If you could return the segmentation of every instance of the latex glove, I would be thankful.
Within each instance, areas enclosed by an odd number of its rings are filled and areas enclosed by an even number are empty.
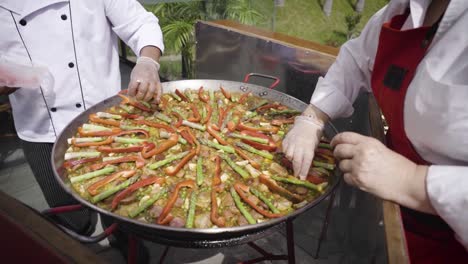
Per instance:
[[[410,190],[416,179],[416,174],[420,167],[427,167],[425,166],[419,166],[403,156],[391,150],[379,141],[373,138],[364,136],[353,132],[345,132],[337,135],[332,139],[331,144],[334,148],[334,155],[339,161],[339,167],[344,174],[344,179],[347,183],[357,187],[362,190],[373,194],[381,198],[394,201],[408,205],[403,196],[407,195],[405,190]],[[417,188],[425,190],[424,180]],[[414,188],[410,192],[415,193]],[[415,206],[408,204],[414,208]]]
[[[42,86],[46,89],[51,86],[53,86],[54,81],[52,76],[47,68],[38,66],[31,66],[18,64],[8,60],[0,59],[0,95],[6,95],[11,93],[15,91],[19,88],[26,89],[39,89],[40,86]]]
[[[153,98],[155,103],[159,103],[160,97],[162,92],[162,88],[159,76],[159,63],[152,59],[148,57],[142,57],[144,56],[138,58],[137,62],[131,73],[130,77],[130,81],[128,87],[128,91],[129,95],[134,96],[139,100],[149,101]]]
[[[305,180],[308,174],[314,155],[315,150],[321,138],[324,125],[323,122],[317,120],[311,117],[305,116],[296,116],[292,129],[287,134],[282,143],[283,151],[288,159],[292,161],[293,165],[294,175],[299,177],[303,180]]]

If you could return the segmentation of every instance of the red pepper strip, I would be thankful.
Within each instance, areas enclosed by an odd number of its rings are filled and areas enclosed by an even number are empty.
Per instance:
[[[158,128],[164,129],[169,132],[171,133],[175,133],[175,129],[170,126],[164,124],[156,123],[151,121],[145,120],[135,120],[134,123],[142,125],[142,124],[153,127]]]
[[[120,127],[120,121],[99,118],[96,114],[90,114],[89,117],[90,121],[94,122],[95,123],[103,124],[118,127]]]
[[[122,104],[129,104],[143,111],[150,112],[152,112],[153,111],[149,108],[140,103],[134,99],[132,99],[124,95],[120,94],[117,95],[119,96],[123,99]]]
[[[183,117],[178,113],[173,111],[172,113],[171,111],[171,115],[175,116],[177,119],[177,121],[171,125],[175,126],[174,127],[178,128],[182,125]]]
[[[80,159],[70,160],[63,163],[63,167],[66,168],[71,168],[77,165],[83,164],[84,163],[93,162],[97,161],[101,159],[101,157],[94,157],[92,158],[88,158]]]
[[[147,131],[142,129],[134,129],[132,130],[126,130],[121,132],[116,135],[117,136],[125,135],[130,134],[132,134],[141,133],[145,135],[145,138],[149,138],[149,135]]]
[[[226,223],[225,218],[218,215],[218,210],[217,199],[216,197],[217,191],[215,187],[213,187],[211,193],[211,208],[210,219],[212,223],[219,227],[224,227]]]
[[[255,137],[266,139],[268,140],[268,145],[263,144],[249,140],[243,139],[241,140],[245,143],[248,144],[257,149],[269,151],[271,152],[276,150],[277,148],[276,144],[271,137],[265,135],[261,133],[247,130],[244,130],[240,132],[242,134]]]
[[[134,152],[138,152],[142,151],[143,147],[144,146],[137,146],[122,148],[116,148],[100,146],[96,149],[100,152],[109,153],[123,153]]]
[[[225,98],[226,98],[230,100],[231,100],[231,94],[230,92],[225,90],[221,85],[220,88],[220,89]]]
[[[312,172],[308,174],[306,180],[312,183],[317,185],[327,181],[327,180],[316,175],[314,174],[317,172],[313,171]]]
[[[249,93],[245,93],[240,97],[239,102],[241,104],[243,104],[248,97],[251,93],[252,92],[247,92]]]
[[[255,161],[244,152],[240,149],[239,148],[234,146],[235,151],[244,159],[248,161],[255,169],[260,169],[261,165]]]
[[[188,102],[189,102],[188,98],[181,92],[177,89],[176,88],[175,92],[183,101]]]
[[[138,181],[126,188],[126,189],[119,193],[113,198],[112,203],[112,210],[113,210],[118,206],[119,202],[140,188],[156,183],[160,185],[164,183],[165,179],[161,177],[150,177],[143,180]]]
[[[94,146],[107,145],[112,143],[113,141],[113,137],[108,137],[107,139],[99,142],[86,142],[78,143],[74,142],[77,140],[74,138],[72,140],[72,145],[76,147],[85,147]]]
[[[199,97],[200,100],[206,103],[208,103],[209,99],[209,96],[205,95],[203,91],[203,87],[202,85],[199,89],[198,93]]]
[[[252,127],[245,125],[244,124],[240,122],[237,127],[236,129],[241,131],[243,130],[247,130],[257,132],[262,132],[277,133],[279,129],[278,127]]]
[[[207,102],[206,106],[207,110],[207,114],[205,119],[201,122],[204,124],[208,123],[211,118],[213,110],[213,109]]]
[[[161,153],[172,147],[178,143],[178,139],[179,137],[178,135],[174,133],[169,138],[169,139],[160,144],[157,148],[152,148],[150,149],[146,147],[144,147],[141,153],[143,157],[143,158],[147,159],[153,156]]]
[[[227,124],[228,131],[231,132],[235,131],[237,124],[235,122],[231,121],[230,120]]]
[[[327,163],[334,164],[335,162],[335,160],[333,156],[319,152],[317,152],[316,151],[314,160],[315,158],[318,161],[323,161]]]
[[[91,165],[90,167],[92,171],[101,169],[110,164],[115,164],[127,162],[136,162],[136,166],[137,168],[141,168],[144,166],[145,162],[145,160],[139,156],[137,155],[132,155],[130,156],[125,156],[120,158],[114,159],[99,163]]]
[[[290,118],[286,119],[276,119],[271,121],[271,124],[276,126],[280,126],[286,124],[293,124],[295,120],[293,118]]]
[[[168,216],[176,201],[178,197],[179,190],[183,187],[194,188],[195,186],[195,181],[191,180],[184,180],[186,181],[179,182],[176,186],[173,193],[172,194],[167,203],[163,209],[157,221],[158,224],[163,224]]]
[[[219,143],[223,145],[227,145],[228,144],[227,141],[222,138],[221,135],[220,135],[215,131],[214,130],[212,127],[213,126],[207,126],[207,132],[216,139]]]
[[[167,175],[171,176],[175,176],[185,165],[187,163],[196,155],[196,149],[193,149],[190,153],[185,156],[175,167],[169,167],[164,170]]]
[[[315,151],[315,153],[321,153],[328,156],[332,156],[333,158],[333,150],[328,149],[324,148],[317,148]]]
[[[248,204],[255,210],[259,213],[266,217],[271,218],[276,218],[284,216],[282,215],[284,214],[279,214],[271,213],[265,210],[264,210],[258,206],[249,199],[245,193],[246,190],[248,192],[249,187],[241,183],[238,182],[234,184],[234,188],[237,192],[242,200]]]
[[[98,189],[115,180],[119,178],[120,177],[128,178],[134,175],[137,172],[134,170],[129,170],[125,171],[120,171],[110,175],[98,181],[97,181],[88,187],[87,190],[90,194],[94,196],[98,194]]]
[[[168,215],[158,224],[162,225],[166,225],[170,223],[174,218],[174,216],[170,214]],[[159,218],[158,219],[159,221]]]
[[[219,131],[222,125],[224,118],[226,112],[225,111],[223,108],[219,107],[219,112],[218,123],[217,125],[218,129],[215,129]]]
[[[276,103],[272,103],[274,104],[267,104],[256,109],[258,110],[255,111],[260,112],[261,112],[274,108],[272,109],[277,109],[281,107],[281,105]]]
[[[201,118],[201,116],[195,104],[191,104],[191,108],[193,113],[193,117],[188,118],[188,121],[193,122],[200,122]]]
[[[188,128],[184,127],[180,129],[179,128],[179,132],[182,137],[189,142],[189,144],[193,145],[195,144],[194,140],[191,135],[189,131],[188,132]]]
[[[220,156],[215,156],[215,173],[212,184],[213,186],[217,186],[217,185],[221,184],[221,177],[220,179],[221,171],[221,160]]]
[[[104,136],[111,136],[116,135],[122,131],[120,128],[112,128],[111,130],[93,131],[86,131],[81,127],[78,128],[78,134],[79,132],[80,136],[85,137]]]
[[[213,130],[220,131],[220,127],[216,124],[211,124],[211,126]]]
[[[298,203],[304,200],[306,198],[300,195],[296,194],[295,194],[277,184],[276,181],[273,180],[266,176],[262,174],[259,177],[260,182],[264,184],[273,192],[277,193],[282,196],[290,200],[294,203]]]

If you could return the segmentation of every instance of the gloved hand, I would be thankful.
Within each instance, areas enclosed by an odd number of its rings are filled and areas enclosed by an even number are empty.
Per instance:
[[[32,66],[19,64],[0,58],[0,95],[7,95],[14,92],[19,88],[26,89],[38,89],[42,86],[44,89],[48,89],[49,87],[53,87],[54,81],[53,77],[47,68],[39,66]]]
[[[416,207],[407,202],[411,200],[404,197],[408,195],[414,195],[419,192],[425,192],[425,187],[424,180],[417,186],[413,185],[421,178],[417,175],[424,177],[427,171],[427,166],[419,166],[401,155],[387,148],[386,146],[376,139],[351,132],[345,132],[337,135],[332,139],[331,144],[334,148],[334,155],[339,161],[339,167],[344,174],[344,179],[347,183],[357,187],[362,190],[373,194],[381,198],[398,202],[408,206]]]
[[[324,126],[324,123],[312,117],[304,116],[297,116],[295,119],[294,125],[288,133],[282,143],[283,151],[288,159],[292,160],[294,173],[295,177],[299,176],[303,180],[305,180],[308,174],[314,155],[315,150],[320,140]]]
[[[142,57],[144,56],[138,58],[137,62],[131,73],[130,78],[130,82],[128,86],[128,94],[132,96],[136,96],[137,99],[147,101],[154,99],[155,104],[159,102],[162,91],[162,88],[159,76],[159,63],[152,59],[148,57]]]

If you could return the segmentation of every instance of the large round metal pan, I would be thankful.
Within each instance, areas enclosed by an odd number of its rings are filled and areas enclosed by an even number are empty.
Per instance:
[[[78,128],[84,123],[88,121],[89,114],[104,110],[120,103],[121,98],[117,96],[113,96],[103,101],[88,109],[75,118],[63,131],[59,136],[53,147],[52,156],[52,161],[56,179],[64,189],[82,204],[100,213],[114,218],[121,225],[125,225],[132,230],[143,235],[153,234],[162,238],[175,239],[179,239],[184,241],[197,240],[215,240],[230,239],[250,234],[259,233],[268,228],[275,226],[299,215],[313,207],[329,195],[338,184],[340,176],[336,169],[330,180],[329,186],[325,192],[305,206],[283,217],[252,225],[224,228],[196,229],[179,228],[141,222],[136,220],[120,216],[109,211],[104,210],[82,198],[78,194],[73,191],[68,178],[62,166],[66,149],[68,148],[67,139],[75,135]],[[218,90],[220,86],[232,92],[239,92],[243,93],[250,92],[255,95],[277,102],[299,111],[303,111],[307,105],[301,101],[295,98],[280,92],[260,86],[247,83],[221,80],[183,80],[181,81],[166,82],[162,84],[164,93],[168,93],[175,92],[176,88],[180,90],[191,89],[197,89],[202,86],[207,90]],[[335,128],[329,123],[325,126],[324,135],[330,139],[337,133]]]

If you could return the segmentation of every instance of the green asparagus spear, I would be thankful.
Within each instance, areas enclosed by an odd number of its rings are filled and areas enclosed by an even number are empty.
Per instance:
[[[310,182],[301,180],[293,177],[282,177],[272,176],[271,178],[274,180],[281,182],[297,185],[302,186],[315,191],[321,192],[324,190],[320,188],[321,187]]]
[[[147,167],[150,169],[154,170],[158,168],[168,164],[176,160],[181,159],[186,156],[189,152],[190,151],[187,151],[176,154],[167,156],[164,160],[161,160],[154,163],[148,165]]]
[[[197,191],[193,191],[190,198],[190,202],[188,214],[186,223],[185,227],[188,228],[193,228],[195,216],[195,212],[197,199]]]
[[[248,179],[250,175],[250,174],[239,166],[226,155],[221,155],[221,158],[226,161],[227,164],[235,171],[245,179]]]
[[[96,203],[100,201],[109,197],[117,192],[126,188],[130,185],[134,183],[138,180],[139,176],[135,176],[127,180],[116,186],[112,187],[101,193],[91,198],[91,202],[94,203]]]
[[[185,120],[183,120],[182,123],[182,125],[193,128],[199,130],[204,131],[206,130],[206,126],[204,125],[202,125],[195,123]]]
[[[324,168],[328,170],[334,170],[335,166],[335,164],[331,164],[317,161],[314,161],[312,162],[313,166],[320,167]]]
[[[249,188],[249,189],[251,193],[255,195],[256,196],[268,206],[272,212],[276,214],[280,213],[280,212],[273,204],[270,200],[259,191],[255,189],[252,187]]]
[[[70,178],[70,182],[73,183],[79,182],[93,178],[111,173],[115,171],[115,167],[113,166],[109,166],[102,169],[87,173],[83,174],[84,175],[77,176]]]
[[[231,153],[235,153],[235,149],[230,146],[226,146],[212,142],[212,141],[201,138],[199,140],[201,144],[220,150],[223,150],[224,152]]]
[[[128,215],[132,218],[136,217],[138,215],[153,204],[167,193],[167,189],[166,188],[162,188],[159,192],[152,197],[145,201],[137,208],[131,211]]]
[[[267,114],[271,116],[286,115],[296,115],[302,113],[296,110],[291,109],[279,110],[275,109],[271,109]]]
[[[91,151],[84,151],[82,152],[69,152],[65,153],[64,159],[67,160],[77,158],[87,158],[98,157],[102,154],[99,152],[95,151],[89,152]]]
[[[245,135],[237,133],[230,133],[229,136],[232,137],[236,138],[249,140],[263,144],[268,144],[268,139],[256,137]]]
[[[158,112],[154,114],[154,118],[155,117],[160,120],[167,123],[171,123],[172,121],[172,119],[166,115],[162,113]]]
[[[239,147],[250,152],[258,155],[268,159],[273,160],[274,157],[273,154],[270,153],[266,151],[256,149],[253,147],[252,147],[249,145],[242,142],[236,142],[235,144]]]
[[[322,143],[324,142],[318,144],[318,148],[324,148],[328,149],[333,150],[332,146],[330,144],[326,143]]]
[[[244,217],[245,217],[249,224],[254,224],[257,222],[247,210],[244,205],[234,188],[231,188],[230,193],[231,191],[231,195],[237,207]]]

